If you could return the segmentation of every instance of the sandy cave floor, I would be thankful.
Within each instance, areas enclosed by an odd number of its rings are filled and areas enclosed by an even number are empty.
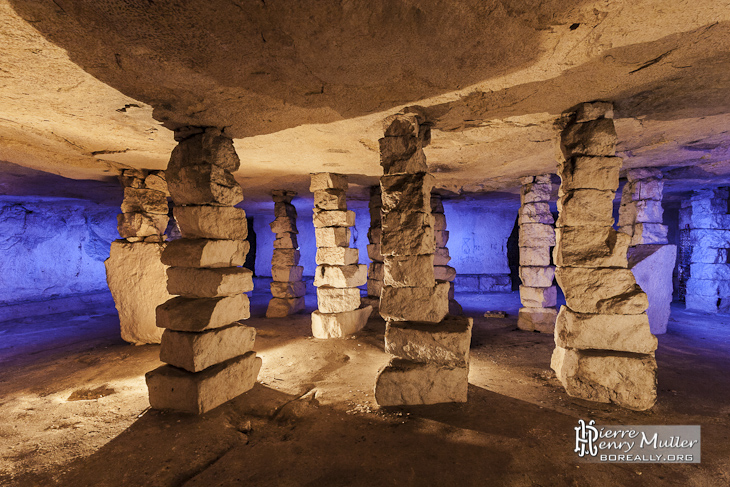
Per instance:
[[[258,383],[251,391],[201,417],[149,410],[143,373],[158,366],[158,346],[131,346],[118,338],[118,323],[114,307],[100,308],[95,315],[64,314],[4,323],[0,327],[0,485],[103,485],[205,486],[228,485],[282,486],[589,485],[637,485],[727,486],[730,478],[730,317],[695,314],[674,306],[668,334],[659,337],[659,400],[651,411],[635,412],[567,397],[549,367],[553,336],[519,331],[516,327],[517,294],[456,296],[475,320],[472,346],[469,403],[381,410],[374,402],[373,387],[377,372],[390,358],[383,351],[384,321],[373,317],[364,331],[351,339],[322,341],[310,338],[308,314],[282,319],[263,319],[268,295],[255,293],[250,324],[258,329],[256,349],[264,360]],[[580,464],[574,453],[574,427],[580,418],[603,424],[698,424],[702,426],[702,464]],[[506,309],[511,315],[503,319],[481,317],[487,309]],[[314,308],[314,296],[307,296],[308,309]]]

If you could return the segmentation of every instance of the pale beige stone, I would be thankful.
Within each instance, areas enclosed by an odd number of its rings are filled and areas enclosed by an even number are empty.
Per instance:
[[[443,247],[439,248],[436,248],[433,255],[434,257],[434,266],[447,266],[451,259],[450,257],[449,250],[450,249]]]
[[[627,267],[628,263],[626,257],[631,237],[621,232],[617,232],[611,227],[565,227],[556,229],[556,245],[552,255],[557,266],[583,267]]]
[[[248,319],[250,315],[250,308],[248,296],[243,294],[233,296],[214,298],[197,298],[175,297],[158,306],[156,310],[157,326],[178,331],[198,332],[210,329],[219,328],[235,322]]]
[[[185,138],[173,149],[170,164],[180,167],[187,165],[210,164],[218,166],[228,171],[234,172],[240,168],[240,160],[237,155],[231,139],[222,134],[222,130],[214,127],[208,127],[202,132]]]
[[[374,279],[383,281],[384,275],[384,263],[372,262],[368,268],[368,279]]]
[[[638,201],[634,201],[621,205],[619,211],[619,218],[618,225],[623,226],[632,225],[636,223],[662,223],[663,219],[663,209],[660,201],[652,200],[642,200]]]
[[[432,287],[435,285],[434,268],[434,260],[433,255],[418,255],[416,256],[389,256],[385,258],[383,277],[384,285],[394,287]]]
[[[469,361],[469,354],[472,331],[473,319],[464,317],[448,316],[439,323],[403,322],[392,321],[387,324],[385,335],[385,351],[399,358],[420,362],[450,366],[467,366]]]
[[[435,241],[433,231],[431,213],[404,213],[391,212],[384,214],[382,225],[382,233],[380,250],[383,255],[418,255],[433,254],[435,249]]]
[[[181,267],[211,268],[232,267],[242,266],[245,262],[250,246],[249,242],[244,240],[221,240],[199,239],[178,239],[168,243],[161,257],[165,265]]]
[[[351,239],[351,232],[350,228],[344,227],[323,227],[321,228],[315,228],[315,234],[316,246],[320,248],[329,247],[348,247]]]
[[[348,186],[348,177],[345,175],[333,173],[313,173],[311,175],[310,192],[321,191],[321,190],[332,189],[347,190]]]
[[[431,211],[431,190],[436,179],[431,175],[427,173],[418,173],[416,174],[384,175],[380,178],[382,205],[382,211],[387,213],[393,211],[402,213],[407,212],[425,212],[427,213]]]
[[[374,262],[383,262],[384,258],[381,252],[381,243],[375,243],[373,244],[367,244],[367,250],[369,259]]]
[[[463,402],[467,402],[468,378],[468,366],[452,367],[433,364],[418,363],[400,359],[393,359],[384,369],[379,372],[375,388],[375,394],[376,402],[381,406],[395,406]]]
[[[670,306],[673,299],[673,272],[675,268],[677,249],[676,245],[639,245],[631,248],[628,255],[629,267],[637,283],[647,295],[649,303],[647,313],[652,334],[658,334],[665,333],[670,315]],[[687,285],[687,293],[690,289],[689,279]],[[724,296],[730,296],[730,293],[723,293]],[[690,265],[690,275],[695,276],[691,272]]]
[[[133,237],[142,237],[162,235],[167,227],[169,219],[166,214],[127,213],[117,214],[117,228],[119,233],[122,238]]]
[[[656,361],[653,355],[644,355],[605,351],[585,351],[556,347],[552,357],[551,366],[569,395],[587,400],[606,403],[611,402],[628,409],[643,410],[651,408],[656,400]]]
[[[449,231],[441,230],[438,231],[434,230],[435,243],[436,247],[446,247],[449,237]]]
[[[276,265],[272,267],[272,280],[280,282],[293,282],[302,280],[303,270],[303,266],[285,265]]]
[[[667,242],[668,226],[656,223],[636,223],[633,227],[632,237],[630,245],[632,246],[646,244],[666,244]],[[626,227],[620,227],[622,232]]]
[[[559,164],[558,173],[561,179],[560,194],[577,189],[590,189],[616,192],[619,185],[619,175],[623,160],[618,157],[608,157],[574,156]]]
[[[241,356],[234,358],[198,373],[192,373],[167,365],[158,368],[146,374],[146,381],[149,392],[150,407],[154,409],[166,409],[197,414],[202,414],[230,400],[251,389],[255,384],[262,362],[255,352],[249,352]]]
[[[518,328],[527,331],[534,331],[551,334],[553,333],[558,312],[555,308],[535,307],[524,307],[519,309],[518,314]]]
[[[613,120],[604,118],[583,123],[570,124],[561,134],[561,149],[566,159],[575,155],[602,156],[614,156],[617,138]]]
[[[376,296],[380,297],[382,292],[383,284],[383,280],[371,279],[367,279],[367,294],[370,296]]]
[[[297,298],[272,298],[269,302],[266,313],[266,318],[274,318],[285,317],[299,312],[305,309],[305,301],[304,297],[299,297]]]
[[[367,266],[363,264],[361,265],[346,265],[340,266],[320,265],[315,269],[314,286],[324,286],[340,288],[351,288],[365,285],[367,280]]]
[[[276,233],[277,236],[275,240],[273,245],[274,249],[299,249],[297,234],[293,233]]]
[[[284,202],[277,202],[274,206],[274,214],[275,218],[283,217],[287,218],[296,219],[297,217],[297,211],[294,205]]]
[[[355,225],[355,214],[353,211],[327,210],[316,210],[315,208],[313,215],[313,223],[315,227],[351,227]]]
[[[321,339],[343,338],[356,333],[364,328],[373,310],[372,306],[366,305],[361,308],[350,311],[335,313],[323,313],[318,310],[313,312],[311,316],[313,337]]]
[[[164,197],[169,197],[170,195],[167,185],[166,179],[164,171],[158,171],[151,173],[145,178],[144,183],[145,188],[161,192],[166,196]]]
[[[595,102],[584,103],[580,105],[576,111],[576,122],[579,123],[590,121],[602,118],[612,119],[614,115],[613,104],[610,102],[597,101]]]
[[[274,249],[272,256],[272,267],[298,266],[300,259],[300,251],[293,249],[285,249]]]
[[[170,294],[194,298],[229,296],[253,291],[252,271],[243,267],[211,268],[169,267],[167,271],[167,289]]]
[[[282,298],[286,299],[303,297],[306,293],[306,285],[304,281],[282,282],[274,281],[270,283],[270,289],[271,293],[274,298]]]
[[[173,212],[183,237],[188,238],[201,238],[235,240],[245,240],[248,233],[246,214],[243,209],[231,207],[197,206],[180,206],[174,208]]]
[[[532,287],[521,285],[519,288],[521,302],[524,307],[541,307],[546,308],[555,306],[557,298],[557,289],[555,286],[545,287]]]
[[[519,276],[524,286],[533,287],[542,287],[546,288],[552,286],[554,275],[555,277],[555,269],[553,266],[539,267],[533,267],[521,266],[519,269]]]
[[[554,223],[554,219],[549,207],[549,203],[545,202],[537,202],[535,203],[527,203],[521,206],[518,215],[518,223],[521,225],[527,223],[535,223],[548,224],[552,225]]]
[[[314,207],[321,210],[347,210],[346,194],[344,190],[336,189],[326,189],[314,191]]]
[[[556,225],[557,227],[600,226],[610,226],[614,224],[613,213],[613,207],[614,193],[611,191],[603,191],[588,189],[579,189],[567,193],[560,197],[557,204],[559,215]]]
[[[296,220],[291,218],[285,217],[277,217],[274,221],[270,223],[270,227],[272,232],[276,234],[291,233],[298,234],[296,223]]]
[[[359,251],[357,248],[337,247],[328,247],[324,248],[318,248],[316,253],[315,260],[317,265],[345,266],[355,264],[357,264],[359,259]]]
[[[523,185],[521,188],[521,204],[524,205],[529,203],[542,202],[546,202],[550,201],[552,193],[552,184],[548,182],[549,183],[534,183]]]
[[[552,225],[533,223],[535,224],[524,224],[519,226],[519,238],[518,245],[521,247],[549,247],[555,245],[555,230]]]
[[[354,310],[360,308],[360,290],[357,288],[347,288],[317,287],[317,294],[318,310],[322,313],[339,313]]]
[[[644,313],[631,315],[603,314],[586,314],[576,313],[565,306],[561,306],[557,319],[555,333],[555,343],[560,347],[586,350],[590,349],[599,350],[612,350],[645,354],[652,353],[657,347],[657,338],[651,333],[648,316]]]
[[[142,213],[167,215],[169,210],[166,195],[159,191],[148,189],[137,189],[128,187],[124,189],[124,199],[121,206],[122,213]]]
[[[196,164],[180,166],[173,165],[173,158],[168,166],[166,174],[168,189],[176,205],[210,205],[233,206],[243,201],[243,192],[241,187],[230,172],[217,165],[203,164]]]
[[[579,313],[608,314],[642,314],[648,307],[648,300],[646,294],[638,287],[630,269],[558,267],[555,274],[558,284],[565,295],[567,306],[572,310]]]
[[[235,323],[225,327],[198,333],[164,330],[162,337],[160,349],[160,360],[170,365],[192,372],[198,372],[207,368],[251,351],[254,345],[256,330],[252,327]]]
[[[453,281],[456,277],[456,269],[450,266],[441,265],[437,266],[434,266],[434,278],[439,281]]]
[[[422,287],[418,288],[408,287],[397,288],[383,285],[381,296],[380,314],[385,320],[400,321],[411,321],[440,322],[446,315],[448,311],[448,304],[449,282],[438,283],[433,287]]]
[[[415,113],[398,113],[389,116],[384,119],[382,123],[383,130],[385,137],[408,136],[412,136],[416,137],[420,134],[419,116]]]
[[[519,266],[548,266],[551,264],[550,259],[550,246],[543,246],[541,247],[519,247]]]
[[[107,283],[112,294],[119,317],[121,336],[123,340],[134,344],[159,343],[163,330],[156,326],[156,307],[174,297],[166,291],[166,266],[162,264],[160,257],[166,244],[142,243],[131,243],[118,240],[111,243],[110,257],[105,261]]]
[[[410,174],[422,172],[427,172],[428,168],[423,150],[418,150],[411,155],[395,154],[391,154],[381,151],[381,164],[385,175],[404,174]],[[384,139],[378,140],[382,145]]]

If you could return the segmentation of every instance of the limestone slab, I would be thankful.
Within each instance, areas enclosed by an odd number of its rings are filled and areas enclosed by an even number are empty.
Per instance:
[[[673,297],[673,273],[675,266],[677,248],[673,245],[641,245],[631,248],[628,255],[629,267],[637,283],[647,295],[649,305],[647,312],[652,334],[661,334],[666,332],[670,313],[670,307]]]
[[[315,234],[316,246],[320,248],[327,247],[348,247],[351,239],[351,229],[344,227],[324,227],[320,228],[315,228]]]
[[[644,355],[615,352],[585,351],[556,347],[552,357],[551,366],[569,395],[587,400],[606,403],[610,402],[629,409],[644,410],[651,408],[656,400],[656,361],[653,355]]]
[[[433,261],[435,266],[447,266],[451,259],[449,249],[444,247],[440,247],[435,249],[433,256]]]
[[[383,215],[381,245],[380,251],[384,255],[418,255],[433,254],[435,250],[435,241],[433,231],[431,214],[418,212],[414,213],[403,213],[391,212]]]
[[[558,266],[583,267],[593,268],[600,267],[627,267],[628,263],[626,257],[631,237],[610,227],[564,227],[556,229],[556,243],[553,253],[554,262]]]
[[[435,181],[434,177],[427,173],[418,173],[414,174],[385,175],[380,178],[382,204],[382,211],[387,213],[393,211],[401,213],[408,212],[423,212],[427,213],[431,211],[431,191]]]
[[[430,203],[432,213],[443,213],[445,212],[442,200],[442,197],[438,194],[433,194],[432,192]]]
[[[280,282],[288,282],[301,281],[303,273],[303,266],[285,265],[277,265],[272,267],[272,280]]]
[[[383,280],[371,279],[367,279],[367,296],[375,296],[380,297],[382,290],[383,284]]]
[[[297,298],[272,298],[269,302],[266,313],[266,318],[272,318],[285,317],[299,312],[305,309],[305,301],[304,297],[299,297]]]
[[[363,264],[361,265],[346,265],[340,266],[320,265],[315,269],[314,286],[324,286],[340,288],[352,288],[365,285],[367,280],[367,266]]]
[[[371,243],[380,243],[382,234],[382,228],[380,227],[371,227],[368,231],[368,241]]]
[[[248,296],[244,294],[217,298],[197,298],[175,297],[158,306],[156,310],[157,327],[180,331],[198,332],[210,329],[219,328],[235,322],[248,319],[250,315],[250,308]]]
[[[117,228],[119,233],[122,238],[133,237],[143,237],[163,235],[168,224],[169,219],[167,215],[139,213],[122,213],[117,216]]]
[[[311,173],[310,192],[319,191],[329,189],[347,190],[348,186],[348,179],[346,175],[331,173],[316,173],[312,174]]]
[[[248,232],[245,210],[233,207],[196,206],[179,206],[174,208],[173,212],[183,237],[188,238],[200,238],[234,240],[246,240]]]
[[[550,252],[550,246],[543,246],[541,247],[519,247],[519,265],[522,266],[543,266],[542,267],[551,265]]]
[[[652,353],[657,347],[657,338],[651,333],[648,316],[644,313],[632,315],[600,314],[587,314],[575,313],[565,306],[561,306],[557,319],[555,329],[555,342],[560,347],[587,350],[612,350],[645,354]]]
[[[576,109],[576,122],[579,123],[595,120],[602,118],[612,119],[614,115],[613,102],[607,102],[597,101],[595,102],[583,103]]]
[[[646,244],[665,244],[669,241],[667,239],[668,227],[664,225],[656,223],[636,223],[633,227],[631,246]],[[623,231],[625,227],[620,227],[620,231]]]
[[[521,302],[524,307],[546,308],[555,306],[557,298],[557,289],[555,286],[545,287],[532,287],[521,285],[519,288]]]
[[[527,331],[534,331],[551,334],[554,332],[555,324],[558,312],[555,308],[537,307],[524,307],[519,309],[518,314],[518,328]]]
[[[208,127],[200,133],[192,135],[181,140],[172,152],[170,164],[179,167],[187,165],[204,164],[215,165],[232,172],[239,170],[240,162],[235,150],[232,139],[223,135],[221,130],[213,127]]]
[[[276,202],[274,206],[274,214],[275,218],[284,217],[293,219],[297,219],[297,211],[295,206],[289,203],[281,201],[283,202]]]
[[[253,291],[252,271],[244,267],[208,268],[174,267],[168,267],[167,272],[167,289],[170,294],[194,298],[229,296]]]
[[[449,231],[443,230],[438,231],[434,230],[434,234],[435,242],[436,247],[446,247],[449,237]]]
[[[376,402],[381,406],[395,406],[463,402],[467,402],[468,378],[468,367],[451,367],[434,364],[419,363],[401,359],[393,359],[384,369],[379,372],[375,388],[375,394]]]
[[[560,193],[562,193],[578,189],[590,189],[616,192],[619,185],[619,174],[623,162],[621,158],[617,157],[606,157],[574,156],[559,164],[558,173],[561,179]]]
[[[360,308],[360,290],[357,288],[345,288],[317,287],[317,294],[318,310],[322,313],[339,313],[354,310]]]
[[[255,328],[236,323],[225,327],[198,333],[164,330],[162,337],[160,349],[160,360],[170,365],[192,372],[198,372],[207,368],[251,351],[254,345],[256,333]]]
[[[641,314],[648,308],[648,300],[646,295],[636,283],[630,269],[558,267],[555,274],[558,284],[565,294],[566,304],[571,310],[581,313],[606,314]]]
[[[297,234],[293,233],[277,233],[276,238],[273,245],[274,249],[299,249]]]
[[[271,295],[275,298],[282,298],[286,299],[303,297],[306,293],[306,285],[304,281],[282,282],[273,281],[270,284]]]
[[[473,318],[448,316],[439,323],[403,322],[389,322],[386,327],[385,338],[385,351],[399,358],[410,360],[416,362],[462,367],[468,365],[473,322]]]
[[[374,279],[383,281],[384,275],[384,263],[372,262],[368,267],[368,279]]]
[[[163,263],[168,266],[206,268],[235,267],[242,266],[245,262],[250,246],[249,242],[244,240],[221,240],[199,239],[178,239],[169,242],[162,254],[161,258]]]
[[[384,285],[394,287],[432,287],[435,285],[434,268],[434,260],[433,255],[418,255],[416,256],[389,256],[385,258],[383,277]]]
[[[661,201],[649,200],[639,200],[620,205],[618,226],[632,225],[635,223],[662,223],[663,219],[663,210]]]
[[[550,201],[552,193],[552,185],[550,182],[538,183],[537,182],[522,185],[521,190],[521,204],[524,205],[529,203],[544,202]]]
[[[367,305],[361,308],[350,311],[335,313],[323,313],[318,310],[313,312],[311,316],[312,324],[312,333],[315,338],[323,339],[338,338],[344,338],[357,332],[363,329],[367,323],[367,321],[373,310],[373,306]]]
[[[317,265],[344,266],[355,264],[357,264],[359,259],[359,251],[357,248],[337,247],[328,247],[324,248],[318,248],[316,253],[315,260]]]
[[[321,210],[347,210],[346,191],[339,189],[324,189],[320,190],[314,191],[314,207]]]
[[[374,262],[383,262],[384,258],[381,252],[381,243],[375,243],[373,244],[367,244],[367,250],[369,259]]]
[[[272,257],[272,267],[298,266],[300,259],[300,251],[295,249],[290,249],[278,248],[273,250]]]
[[[588,189],[579,189],[568,192],[559,198],[557,204],[559,215],[556,225],[557,227],[602,226],[610,226],[614,224],[613,213],[613,206],[614,192],[610,191],[603,191]]]
[[[404,287],[398,288],[387,286],[382,287],[380,313],[385,320],[400,321],[411,321],[440,322],[446,315],[448,311],[448,301],[449,283],[438,283],[433,287]]]
[[[537,202],[533,203],[528,203],[521,206],[518,215],[518,224],[533,223],[552,224],[554,223],[554,219],[551,212],[550,213],[549,203],[545,202]]]
[[[519,226],[519,234],[518,245],[521,247],[550,247],[555,245],[555,230],[552,225],[533,223],[535,224],[524,224]]]
[[[536,288],[538,287],[547,288],[552,286],[554,275],[555,277],[555,269],[553,266],[541,267],[533,267],[521,266],[519,269],[519,276],[524,286]]]
[[[272,232],[276,234],[289,233],[298,234],[298,232],[295,219],[287,217],[277,217],[274,221],[270,223],[270,228]]]
[[[456,269],[450,266],[442,265],[444,266],[438,265],[440,266],[434,266],[434,278],[439,281],[453,281],[456,277]]]
[[[233,206],[243,201],[243,192],[241,187],[230,172],[220,166],[208,164],[201,164],[187,165],[180,167],[173,165],[169,164],[166,173],[168,189],[176,205],[210,205]]]
[[[447,226],[445,215],[440,213],[433,213],[432,216],[432,225],[435,231],[441,231],[446,230]]]
[[[577,123],[569,125],[561,134],[561,149],[566,159],[575,155],[602,156],[614,156],[617,138],[613,120],[604,118],[582,123]]]
[[[255,352],[249,352],[241,356],[211,367],[201,372],[195,373],[188,372],[168,365],[163,366],[147,373],[145,377],[149,392],[150,405],[154,409],[166,409],[197,414],[202,414],[230,400],[251,389],[254,385],[261,367],[261,358],[257,357]]]
[[[121,209],[123,213],[146,213],[167,215],[169,210],[166,195],[159,191],[148,189],[137,189],[128,187],[124,189],[124,199],[121,205]]]
[[[355,225],[355,213],[352,211],[328,210],[314,210],[313,217],[313,223],[316,228],[327,227],[351,227]]]
[[[158,191],[162,193],[167,197],[171,196],[170,195],[167,185],[166,179],[164,171],[156,171],[146,176],[144,182],[144,187],[147,189]]]

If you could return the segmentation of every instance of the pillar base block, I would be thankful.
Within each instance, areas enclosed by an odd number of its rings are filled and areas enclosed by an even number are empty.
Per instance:
[[[456,367],[451,367],[434,364],[420,363],[394,358],[379,374],[376,382],[375,391],[376,402],[381,406],[426,405],[443,403],[466,402],[468,386],[468,366]]]
[[[373,310],[372,306],[368,305],[355,310],[336,313],[323,313],[318,310],[313,312],[311,316],[312,322],[312,332],[314,337],[322,339],[339,338],[343,338],[358,332],[364,328]]]
[[[555,308],[520,308],[518,316],[518,328],[527,331],[537,331],[543,333],[548,333],[552,334],[554,332],[556,320],[558,312]]]
[[[289,315],[295,314],[305,309],[305,302],[304,297],[298,297],[296,298],[274,298],[270,300],[267,310],[266,315],[267,318],[276,318],[285,317]]]

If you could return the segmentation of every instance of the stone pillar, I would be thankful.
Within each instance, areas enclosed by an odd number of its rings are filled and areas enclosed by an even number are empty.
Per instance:
[[[444,209],[441,194],[431,192],[430,208],[434,219],[434,236],[435,242],[434,265],[434,276],[437,282],[449,282],[449,291],[448,295],[449,303],[449,309],[448,313],[451,315],[460,315],[464,313],[459,303],[455,300],[454,289],[454,281],[456,277],[456,270],[452,267],[448,265],[450,258],[449,251],[447,245],[449,234],[447,227]]]
[[[380,303],[380,299],[383,283],[383,257],[380,252],[381,244],[381,208],[382,206],[380,185],[370,187],[370,194],[369,209],[371,222],[368,234],[369,243],[367,247],[370,263],[368,268],[367,285],[367,296],[363,298],[363,302],[378,310]]]
[[[174,297],[157,308],[157,326],[165,329],[160,347],[160,360],[168,364],[146,373],[151,407],[201,414],[247,391],[255,384],[262,360],[252,351],[256,330],[239,322],[250,317],[248,292],[253,290],[252,271],[242,267],[249,249],[245,211],[233,206],[243,200],[242,189],[231,174],[241,165],[231,140],[215,128],[194,128],[176,133],[177,147],[173,150],[167,172],[168,186],[175,205],[174,214],[183,238],[169,243],[162,254],[162,262],[170,267],[167,271],[167,289]]]
[[[582,104],[561,133],[561,147],[565,160],[559,164],[560,185],[554,256],[557,281],[565,295],[567,305],[560,308],[555,329],[555,349],[550,364],[569,395],[598,402],[612,402],[629,409],[644,410],[652,407],[656,399],[656,363],[654,355],[658,340],[651,333],[647,314],[648,300],[628,268],[627,251],[631,236],[613,230],[613,202],[623,160],[615,156],[616,134],[613,122],[613,109],[610,103],[597,102]]]
[[[728,211],[729,192],[727,187],[694,192],[690,199],[682,202],[679,221],[680,228],[689,227],[689,264],[687,273],[685,301],[687,309],[713,313],[720,312],[726,313],[730,311],[730,215]]]
[[[518,328],[523,330],[553,333],[557,314],[556,306],[557,288],[553,286],[554,268],[550,261],[550,250],[555,244],[554,220],[549,205],[552,192],[551,174],[545,174],[534,177],[529,176],[522,179],[521,202],[518,219],[519,231],[519,273],[522,284],[519,289],[522,306],[518,313]]]
[[[314,192],[314,207],[313,220],[317,247],[314,283],[317,288],[318,309],[312,313],[312,333],[315,338],[341,338],[355,333],[364,327],[372,311],[372,307],[368,305],[361,307],[361,302],[359,286],[366,284],[367,278],[367,266],[359,264],[359,249],[349,247],[351,236],[350,227],[355,225],[355,212],[347,210],[346,193],[348,186],[347,176],[333,173],[318,173],[311,175],[310,191]]]
[[[121,206],[122,213],[118,217],[118,230],[122,238],[112,242],[109,257],[105,262],[107,281],[118,311],[122,339],[134,344],[159,343],[162,335],[162,330],[156,326],[155,308],[172,297],[166,290],[166,267],[160,261],[161,254],[165,247],[165,230],[168,224],[168,191],[164,172],[128,169],[123,171],[119,178],[124,190],[124,199]]]
[[[627,170],[628,182],[624,185],[619,212],[619,231],[632,236],[628,254],[629,266],[638,284],[647,295],[649,302],[648,314],[652,334],[660,334],[666,332],[672,298],[673,285],[672,278],[677,250],[676,246],[667,244],[667,228],[663,223],[663,209],[661,204],[663,188],[662,173],[658,168],[639,168]]]
[[[395,356],[385,368],[379,372],[375,389],[376,402],[382,406],[463,402],[467,401],[469,351],[472,323],[471,318],[447,317],[450,282],[436,282],[434,268],[435,239],[433,230],[439,220],[444,230],[443,214],[437,219],[431,212],[431,194],[434,178],[429,174],[422,148],[429,142],[430,130],[419,115],[409,113],[391,116],[384,122],[385,137],[380,139],[381,161],[384,171],[381,181],[382,201],[382,221],[381,252],[384,257],[384,279],[379,313],[386,321],[385,350]]]
[[[291,201],[296,194],[295,192],[282,190],[274,190],[272,194],[275,212],[275,219],[270,225],[271,230],[276,236],[272,259],[272,282],[270,287],[273,298],[269,302],[266,314],[267,318],[282,317],[302,311],[305,306],[306,285],[302,278],[303,267],[299,265],[300,256],[297,238],[298,233],[296,223],[297,212]]]

